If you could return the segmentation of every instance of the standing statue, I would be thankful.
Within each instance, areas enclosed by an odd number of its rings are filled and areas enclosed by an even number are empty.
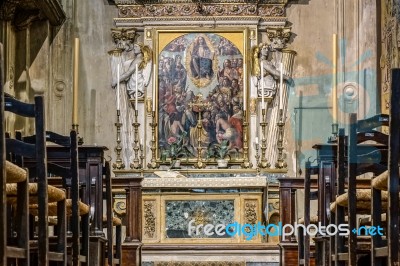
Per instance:
[[[151,59],[151,51],[148,46],[144,46],[138,43],[134,43],[132,50],[133,54],[132,58],[128,58],[123,62],[122,71],[119,82],[126,82],[126,88],[129,98],[135,98],[136,88],[136,83],[138,87],[138,98],[144,97],[144,89],[147,87],[150,80],[151,70],[151,64],[148,63]],[[137,81],[136,78],[136,64],[138,70],[137,77]],[[112,86],[116,86],[116,80],[114,85]]]
[[[124,165],[130,165],[133,159],[133,138],[134,140],[132,125],[135,121],[133,109],[138,110],[138,106],[135,106],[135,99],[143,99],[147,85],[149,84],[152,70],[152,65],[150,62],[152,58],[152,53],[150,48],[136,41],[138,35],[134,28],[120,28],[116,29],[112,29],[112,37],[116,45],[115,49],[110,51],[111,59],[111,71],[112,77],[111,86],[116,89],[119,82],[119,91],[115,90],[117,101],[117,107],[120,110],[121,136],[122,157]]]
[[[151,64],[149,64],[152,56],[150,48],[139,43],[134,43],[133,40],[120,40],[117,45],[118,48],[122,50],[122,65],[120,69],[120,75],[119,80],[115,79],[112,84],[112,88],[116,86],[118,82],[122,83],[126,83],[126,88],[129,98],[135,98],[136,88],[136,84],[138,88],[138,93],[137,97],[141,99],[144,95],[144,90],[147,86],[150,80],[151,72]],[[136,76],[136,69],[139,70]]]
[[[264,90],[264,96],[273,98],[276,94],[277,89],[280,76],[280,62],[274,62],[271,57],[273,50],[271,46],[262,42],[259,46],[253,47],[252,52],[253,59],[252,64],[252,74],[254,83],[257,88],[257,93],[259,97],[262,95],[262,90]],[[292,78],[285,74],[283,74],[283,79],[290,84],[294,83],[293,82]],[[261,77],[261,72],[263,72],[263,77]],[[260,69],[263,68],[263,71]]]

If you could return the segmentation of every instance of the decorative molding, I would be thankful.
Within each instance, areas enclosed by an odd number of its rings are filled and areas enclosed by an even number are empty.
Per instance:
[[[247,262],[243,261],[241,262],[235,261],[205,261],[207,262],[201,261],[154,261],[154,266],[245,266]]]
[[[55,26],[59,26],[63,24],[66,19],[66,15],[62,7],[61,2],[62,1],[56,0],[35,0],[36,4],[44,14],[52,25]]]
[[[269,26],[269,27],[273,26],[282,27],[286,24],[287,18],[285,17],[271,17],[249,16],[241,16],[235,17],[231,16],[221,17],[204,16],[188,17],[178,17],[174,16],[172,17],[148,17],[126,18],[115,18],[114,21],[117,27],[131,27],[133,26],[138,28],[146,26],[174,26],[197,27],[195,28],[204,27],[210,27],[214,28],[216,25],[221,26],[233,26],[237,27],[239,25],[260,25],[260,27]]]
[[[56,96],[57,97],[61,99],[64,96],[65,92],[66,85],[64,81],[62,80],[56,80],[54,84],[54,93]]]
[[[114,2],[118,5],[142,5],[157,4],[161,3],[166,4],[186,4],[190,3],[197,2],[197,1],[189,0],[165,0],[161,1],[157,0],[115,0]],[[244,0],[233,0],[235,1],[227,0],[214,0],[212,1],[207,1],[208,4],[228,3],[230,4],[235,3],[233,4],[244,3],[266,4],[286,4],[290,1],[294,1],[292,0],[252,0],[248,1]]]
[[[244,4],[204,4],[200,5],[195,3],[190,3],[181,5],[172,4],[150,5],[127,5],[119,6],[118,9],[119,18],[152,17],[162,17],[181,16],[185,17],[202,16],[250,16],[273,17],[283,17],[285,14],[285,9],[283,5],[270,5]]]
[[[261,188],[266,186],[266,177],[236,177],[234,178],[145,178],[142,182],[142,186],[144,189],[149,188],[160,188],[158,187],[167,188],[233,188],[242,187]]]

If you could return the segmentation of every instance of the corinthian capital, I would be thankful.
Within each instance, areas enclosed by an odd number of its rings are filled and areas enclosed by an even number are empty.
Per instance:
[[[281,50],[285,48],[286,48],[287,42],[289,41],[291,34],[291,28],[287,27],[283,28],[267,28],[267,35],[270,42],[271,47],[275,50]]]

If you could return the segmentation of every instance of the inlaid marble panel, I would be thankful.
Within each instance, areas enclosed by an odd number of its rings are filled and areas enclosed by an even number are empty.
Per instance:
[[[197,226],[201,224],[213,224],[214,226],[218,224],[228,224],[234,222],[234,200],[169,200],[165,202],[165,232],[166,238],[225,238],[229,237],[228,235],[220,236],[214,234],[210,236],[205,235],[202,231],[197,234],[194,231],[193,234],[189,235],[188,230],[188,223],[193,220],[192,226]]]

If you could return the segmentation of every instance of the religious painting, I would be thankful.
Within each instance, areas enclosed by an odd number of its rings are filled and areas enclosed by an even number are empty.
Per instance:
[[[155,46],[158,65],[156,72],[156,84],[157,98],[156,103],[158,114],[158,160],[163,161],[171,159],[184,158],[191,162],[200,155],[204,160],[207,156],[207,151],[211,145],[224,143],[229,146],[231,163],[243,161],[243,127],[247,89],[245,74],[245,52],[247,48],[247,34],[246,30],[232,31],[201,31],[197,32],[189,31],[158,31]]]

